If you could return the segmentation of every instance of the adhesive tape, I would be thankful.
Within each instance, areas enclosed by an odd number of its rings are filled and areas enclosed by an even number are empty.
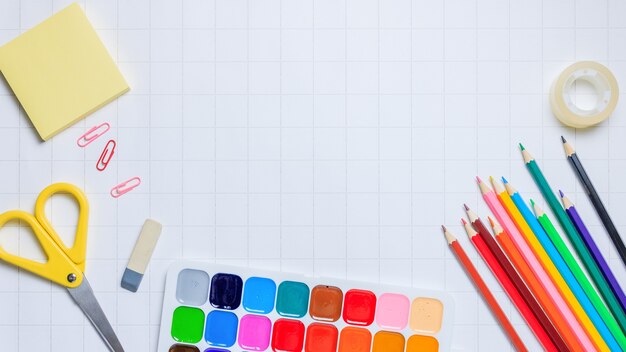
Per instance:
[[[617,82],[614,75],[610,72],[608,68],[596,62],[588,61],[581,61],[573,64],[565,69],[557,78],[552,85],[550,93],[550,100],[552,112],[565,125],[577,128],[585,128],[599,123],[607,119],[614,110],[618,101],[619,93]],[[595,89],[597,97],[595,108],[587,109],[583,109],[575,105],[572,99],[573,88],[575,81],[585,81],[591,84]]]

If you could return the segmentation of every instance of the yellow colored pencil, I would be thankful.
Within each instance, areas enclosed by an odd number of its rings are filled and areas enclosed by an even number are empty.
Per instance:
[[[542,245],[542,242],[549,246],[552,246],[551,251],[561,262],[563,270],[569,270],[554,247],[549,238],[533,214],[524,201],[519,192],[507,181],[503,179],[505,187],[513,202],[525,220],[526,224],[525,228],[530,229],[531,233],[529,237],[529,245],[541,262],[552,280],[579,322],[598,350],[609,350],[611,349],[589,317],[565,280],[563,276],[552,259],[554,257],[549,254],[547,248]],[[613,341],[613,346],[617,348],[617,344]]]
[[[554,279],[547,268],[551,260],[537,239],[504,187],[498,182],[491,178],[492,183],[496,194],[500,202],[507,212],[514,223],[516,228],[530,248],[531,253],[526,257],[534,257],[536,267],[532,266],[532,262],[529,263],[544,289],[544,293],[548,296],[552,304],[552,308],[557,310],[552,318],[557,322],[561,333],[566,337],[570,347],[575,348],[574,346],[583,346],[585,350],[590,350],[597,349],[603,351],[610,351],[604,340],[600,338],[600,341],[593,340],[591,335],[582,326],[568,304],[558,288]]]

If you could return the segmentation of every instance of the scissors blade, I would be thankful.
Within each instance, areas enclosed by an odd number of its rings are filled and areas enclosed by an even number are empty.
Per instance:
[[[77,288],[68,288],[69,293],[76,303],[82,310],[100,335],[110,350],[114,352],[125,352],[106,316],[99,304],[90,285],[84,276],[82,282]]]

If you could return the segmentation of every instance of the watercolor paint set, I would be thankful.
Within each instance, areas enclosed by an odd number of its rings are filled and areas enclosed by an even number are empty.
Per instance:
[[[453,299],[446,292],[406,287],[398,287],[333,279],[325,279],[287,273],[266,271],[207,263],[186,261],[174,263],[168,271],[162,312],[158,352],[293,351],[322,352],[432,352],[449,350],[452,338],[454,307]]]

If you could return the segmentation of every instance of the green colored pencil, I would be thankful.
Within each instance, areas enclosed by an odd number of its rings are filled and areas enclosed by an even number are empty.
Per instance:
[[[606,325],[613,336],[622,347],[626,349],[626,337],[617,322],[604,303],[598,294],[559,234],[557,230],[548,216],[535,202],[531,200],[532,205],[536,216],[539,222],[547,234],[561,256],[569,268],[596,310]]]
[[[626,315],[620,305],[608,284],[601,273],[595,261],[594,261],[576,229],[546,180],[534,159],[526,149],[520,144],[524,160],[530,173],[564,230],[566,234],[602,296],[619,324],[623,332],[626,331]]]

